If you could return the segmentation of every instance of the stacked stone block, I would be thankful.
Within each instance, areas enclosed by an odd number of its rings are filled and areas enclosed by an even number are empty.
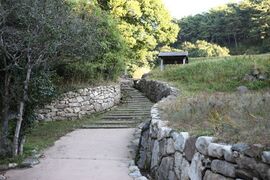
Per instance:
[[[68,92],[64,94],[59,98],[48,105],[41,109],[37,110],[38,120],[43,120],[48,121],[57,120],[76,119],[80,118],[85,115],[89,115],[95,112],[103,111],[110,108],[119,103],[121,96],[120,85],[111,85],[109,86],[101,86],[97,87],[80,89],[76,91]]]
[[[151,112],[152,120],[146,124],[142,130],[138,153],[136,163],[141,170],[149,172],[153,179],[160,180],[215,180],[248,179],[255,180],[259,179],[268,180],[270,179],[270,151],[267,151],[267,148],[257,144],[256,145],[236,144],[231,145],[218,142],[216,138],[207,136],[195,137],[191,136],[188,132],[178,132],[168,127],[168,122],[161,119],[159,112],[158,103],[152,107]],[[153,100],[160,101],[158,102],[168,101],[178,95],[177,91],[166,84],[156,81],[143,79],[142,82],[137,82],[136,87],[142,91]]]

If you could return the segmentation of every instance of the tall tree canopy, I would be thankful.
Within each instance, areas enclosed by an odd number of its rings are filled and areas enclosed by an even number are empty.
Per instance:
[[[110,1],[99,0],[98,2],[102,8],[110,12],[115,18],[119,19],[118,27],[121,32],[123,37],[125,41],[131,49],[132,53],[133,60],[137,60],[136,63],[143,64],[153,59],[153,51],[158,47],[172,43],[175,41],[179,30],[178,26],[172,22],[172,18],[164,6],[162,0],[108,0]]]
[[[198,40],[205,40],[209,42],[229,47],[233,54],[252,53],[261,53],[270,51],[270,0],[242,0],[239,4],[231,3],[218,7],[212,9],[208,12],[186,17],[179,20],[178,23],[181,28],[181,32],[179,33],[177,43],[173,44],[176,46],[185,41],[189,41],[194,43]]]

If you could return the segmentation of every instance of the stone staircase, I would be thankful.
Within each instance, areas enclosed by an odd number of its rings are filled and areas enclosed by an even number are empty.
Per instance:
[[[98,129],[121,128],[133,128],[137,127],[138,124],[147,120],[150,120],[151,117],[150,112],[153,103],[146,98],[142,93],[128,85],[123,84],[122,86],[121,84],[121,90],[123,98],[121,103],[116,107],[114,107],[111,111],[104,113],[100,120],[99,119],[96,123],[89,125],[84,125],[83,128],[92,129]]]

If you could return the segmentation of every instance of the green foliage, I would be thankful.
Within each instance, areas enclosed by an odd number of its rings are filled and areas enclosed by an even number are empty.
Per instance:
[[[113,69],[116,68],[120,68],[122,64],[121,65],[117,67],[117,64],[112,64],[112,67],[107,64],[99,63],[94,63],[86,62],[84,63],[75,63],[69,64],[65,66],[62,68],[58,67],[58,72],[60,76],[64,78],[64,82],[69,82],[73,84],[80,84],[84,83],[89,84],[95,84],[99,83],[103,81],[109,81],[116,80],[118,76],[121,71]],[[118,74],[115,73],[117,72]]]
[[[179,30],[176,24],[173,23],[171,18],[168,12],[165,8],[161,0],[132,0],[128,1],[124,0],[111,0],[106,2],[104,1],[98,1],[101,7],[110,12],[115,18],[119,19],[118,27],[124,39],[128,46],[131,50],[130,59],[131,60],[128,64],[137,64],[141,65],[153,60],[153,50],[159,45],[164,45],[169,44],[174,42],[176,37]]]
[[[45,72],[38,72],[38,74],[33,75],[33,77],[31,83],[29,87],[29,94],[28,96],[29,100],[25,108],[24,117],[25,120],[23,121],[22,126],[21,134],[24,135],[31,127],[35,122],[36,118],[34,110],[38,107],[42,107],[44,105],[48,103],[53,99],[57,97],[58,95],[57,89],[55,85],[53,83],[51,79],[53,79],[52,78],[50,74],[51,73],[45,74]],[[14,125],[11,132],[14,132],[15,128],[15,126]]]
[[[48,102],[57,95],[55,80],[64,80],[68,86],[70,81],[77,82],[91,83],[100,80],[115,80],[119,75],[123,68],[123,63],[127,59],[128,49],[117,28],[117,22],[106,12],[95,6],[95,3],[84,0],[73,0],[69,1],[61,0],[11,0],[9,1],[1,1],[0,10],[0,96],[1,106],[0,104],[1,115],[1,121],[3,124],[0,145],[0,149],[8,144],[7,138],[10,134],[9,129],[12,129],[15,133],[13,154],[17,155],[18,139],[18,134],[23,137],[26,129],[30,127],[34,121],[34,110],[37,106]],[[11,122],[9,125],[8,114],[15,113],[21,115],[18,119],[15,132]],[[59,72],[58,67],[62,67],[63,71],[71,74],[63,73],[64,77],[57,77],[62,74],[55,75],[54,72]],[[72,76],[73,72],[76,76]],[[18,109],[22,109],[21,113]]]
[[[270,22],[270,0],[242,0],[239,4],[231,3],[218,7],[212,9],[208,12],[203,13],[192,16],[185,17],[178,21],[179,26],[181,27],[181,31],[178,35],[177,43],[173,44],[176,46],[182,42],[187,41],[194,43],[198,40],[204,40],[208,42],[219,44],[219,45],[229,47],[233,55],[234,54],[241,54],[262,53],[269,52],[270,28],[269,24]]]
[[[205,41],[202,41],[198,40],[193,44],[189,42],[184,42],[181,47],[183,50],[188,52],[190,57],[210,57],[225,56],[229,56],[229,50],[225,47],[220,47],[220,46],[216,44],[212,44]]]
[[[160,52],[182,52],[183,50],[175,48],[168,46],[164,46],[160,48]]]
[[[29,96],[30,94],[30,102],[33,102],[31,103],[37,105],[41,105],[41,106],[49,102],[54,98],[57,96],[57,92],[56,88],[51,79],[52,79],[52,77],[49,72],[47,75],[45,72],[39,72],[39,74],[35,75],[31,82],[30,87]]]
[[[176,66],[177,65],[170,66],[166,66],[164,72],[157,69],[151,72],[151,77],[155,79],[166,81],[171,83],[177,87],[182,90],[183,94],[192,94],[197,93],[202,91],[207,92],[217,92],[215,91],[228,92],[235,91],[237,87],[242,85],[246,86],[250,89],[255,90],[270,87],[269,79],[264,81],[244,81],[243,79],[245,75],[250,73],[254,66],[264,70],[265,74],[270,74],[270,55],[262,55],[258,56],[234,56],[222,58],[212,58],[208,59],[204,58],[198,59],[194,62],[191,57],[189,64]]]
[[[128,49],[121,36],[117,28],[117,21],[111,17],[108,13],[103,11],[97,7],[93,7],[93,4],[90,4],[85,1],[75,1],[72,5],[75,12],[81,17],[83,17],[83,20],[86,25],[89,32],[94,33],[95,39],[96,47],[93,51],[93,54],[89,54],[74,62],[68,61],[68,64],[65,60],[57,65],[57,69],[58,75],[63,78],[65,82],[69,81],[76,84],[85,83],[95,84],[100,81],[104,81],[116,80],[117,78],[123,70],[124,66],[124,62],[128,60],[127,59]],[[94,26],[96,28],[92,30]]]

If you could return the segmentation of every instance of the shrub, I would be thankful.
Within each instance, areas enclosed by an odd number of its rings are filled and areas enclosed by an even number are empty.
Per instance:
[[[77,12],[78,6],[81,4],[73,4],[75,10],[79,15],[84,17],[83,20],[86,25],[86,28],[93,31],[95,38],[94,40],[95,48],[85,56],[83,56],[77,60],[69,60],[65,59],[57,65],[57,71],[59,76],[64,78],[64,83],[68,81],[76,84],[87,83],[94,84],[99,81],[104,81],[115,80],[120,74],[124,68],[124,63],[127,59],[128,49],[121,36],[117,27],[117,21],[111,17],[108,13],[101,10],[97,7],[92,7],[90,3],[89,8],[87,8],[87,4],[83,4],[84,8]],[[95,30],[91,30],[94,27]]]
[[[229,49],[225,47],[222,47],[216,44],[209,43],[205,41],[198,40],[194,43],[196,44],[193,44],[189,42],[184,42],[181,47],[184,51],[188,51],[189,52],[189,56],[194,57],[208,57],[225,56],[229,56]]]

